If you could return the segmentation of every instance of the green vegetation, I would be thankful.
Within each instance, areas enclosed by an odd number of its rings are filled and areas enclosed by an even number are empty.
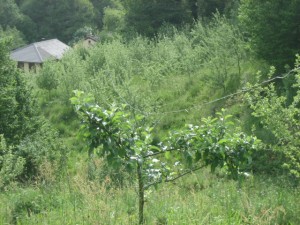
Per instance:
[[[211,175],[208,171],[204,170],[176,182],[163,185],[156,190],[149,191],[146,196],[145,215],[146,224],[257,224],[299,224],[299,189],[294,187],[288,181],[281,177],[274,178],[266,176],[256,176],[243,182],[242,187],[237,188],[236,182]],[[61,184],[35,187],[24,189],[16,189],[0,194],[1,201],[0,210],[0,223],[12,224],[15,219],[21,224],[83,224],[136,224],[138,218],[137,213],[138,209],[136,204],[137,200],[135,188],[131,186],[119,188],[108,188],[111,184],[111,180],[107,179],[102,183],[87,181],[86,167],[79,167],[87,164],[83,161],[77,161],[77,173],[70,176]]]
[[[34,112],[34,107],[31,94],[25,83],[24,77],[17,69],[14,63],[10,61],[8,53],[9,46],[9,42],[5,39],[0,39],[0,88],[0,133],[3,134],[9,143],[18,144],[26,134],[28,134],[32,132],[35,126],[35,121],[31,120],[36,116]]]
[[[298,15],[300,4],[298,0],[286,2],[275,0],[264,2],[256,0],[214,0],[210,1],[196,0],[161,1],[127,0],[90,0],[62,1],[10,0],[0,0],[0,224],[295,224],[300,224],[299,187],[300,170],[299,139],[300,71]],[[47,61],[37,73],[20,71],[9,58],[9,51],[27,42],[38,41],[43,38],[58,38],[74,46],[60,61]],[[92,47],[86,48],[77,43],[87,35],[97,35],[100,41]]]
[[[255,49],[259,57],[263,58],[279,69],[282,69],[285,64],[293,65],[295,54],[299,52],[299,25],[297,21],[299,20],[300,1],[298,0],[284,2],[276,0],[266,1],[264,2],[256,0],[242,0],[241,2],[239,18],[243,28],[251,38],[252,45]],[[290,34],[287,35],[288,30]],[[270,26],[266,26],[267,23]]]
[[[83,121],[82,131],[89,147],[89,161],[93,160],[96,148],[99,155],[107,159],[108,164],[117,170],[122,166],[127,167],[129,173],[133,174],[135,169],[138,182],[139,208],[139,224],[144,224],[144,218],[145,191],[152,186],[156,186],[160,183],[171,182],[198,170],[206,166],[210,166],[213,172],[218,167],[227,169],[230,177],[238,179],[241,171],[250,161],[251,150],[258,149],[258,140],[254,137],[248,137],[243,133],[238,131],[240,128],[230,132],[229,126],[235,124],[228,119],[232,116],[221,113],[217,113],[218,117],[214,119],[210,118],[203,119],[201,126],[188,125],[188,129],[171,133],[169,137],[158,143],[154,142],[153,127],[147,127],[143,126],[144,117],[138,114],[133,115],[126,113],[120,108],[114,106],[110,109],[104,109],[94,103],[91,97],[85,97],[83,92],[76,91],[75,96],[71,100]],[[90,177],[94,177],[92,169],[89,173]],[[229,134],[233,131],[233,135]]]

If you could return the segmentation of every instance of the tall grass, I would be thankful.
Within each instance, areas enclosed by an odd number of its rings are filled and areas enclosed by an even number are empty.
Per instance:
[[[284,178],[272,178],[260,176],[247,179],[240,183],[210,174],[207,169],[171,184],[162,184],[158,190],[149,190],[146,197],[145,224],[246,224],[300,224],[300,207],[298,203],[300,199],[299,187],[295,187]],[[95,181],[91,182],[87,180],[85,163],[82,161],[77,163],[78,169],[75,174],[67,176],[64,181],[51,186],[42,185],[23,188],[17,188],[0,194],[0,224],[116,224],[137,224],[137,187],[133,184],[128,184],[120,188],[111,186],[111,181],[109,177],[101,183]]]

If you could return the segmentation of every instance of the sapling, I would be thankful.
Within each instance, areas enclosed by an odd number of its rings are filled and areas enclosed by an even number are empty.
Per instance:
[[[251,150],[256,147],[258,140],[254,137],[248,136],[238,130],[230,130],[234,125],[230,120],[230,116],[225,116],[225,112],[219,113],[217,118],[208,118],[202,120],[202,124],[198,126],[188,125],[182,130],[170,133],[168,137],[158,143],[154,141],[154,128],[146,125],[144,116],[137,114],[133,115],[126,111],[126,105],[118,106],[114,104],[108,109],[103,108],[96,104],[92,96],[86,95],[80,91],[75,91],[75,96],[71,99],[76,111],[82,119],[82,133],[87,141],[90,150],[89,155],[91,157],[95,148],[100,149],[99,156],[106,157],[108,164],[117,167],[123,164],[132,171],[136,171],[136,177],[138,185],[139,211],[139,224],[144,224],[144,218],[145,190],[146,190],[161,183],[172,182],[182,177],[192,173],[206,166],[211,166],[212,172],[218,167],[225,167],[232,178],[237,178],[240,168],[251,161]]]

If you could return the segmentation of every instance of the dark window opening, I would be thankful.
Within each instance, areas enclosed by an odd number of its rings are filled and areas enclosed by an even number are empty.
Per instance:
[[[35,71],[35,63],[29,63],[29,68],[30,72],[31,70]]]
[[[24,69],[24,63],[22,62],[18,62],[17,65],[18,68],[23,69]]]

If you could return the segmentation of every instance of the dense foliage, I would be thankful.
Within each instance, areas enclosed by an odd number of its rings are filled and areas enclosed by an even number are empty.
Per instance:
[[[0,0],[0,203],[0,224],[98,224],[100,220],[104,224],[157,224],[298,224],[300,212],[299,203],[299,110],[299,72],[300,60],[298,55],[294,66],[295,54],[300,52],[299,39],[299,0],[284,1],[276,0],[265,1],[251,0],[160,0],[70,0],[64,1]],[[9,59],[9,51],[22,45],[45,38],[58,38],[74,47],[59,60],[45,62],[40,70],[25,72],[17,68],[16,64]],[[95,35],[98,43],[86,49],[80,41],[89,35]]]
[[[31,93],[25,83],[24,78],[13,62],[9,60],[8,50],[10,45],[8,40],[4,39],[0,39],[0,133],[4,135],[8,143],[18,144],[22,138],[26,135],[31,133],[35,126],[35,120],[32,120],[35,114],[34,109]]]
[[[294,61],[295,54],[299,52],[300,45],[299,38],[300,34],[299,23],[300,17],[299,13],[300,7],[300,0],[287,1],[273,0],[269,1],[249,0],[242,0],[239,12],[239,17],[242,27],[249,36],[251,45],[257,52],[258,56],[266,60],[279,69],[282,69],[285,64],[292,66]]]
[[[290,104],[287,104],[287,100],[285,96],[278,95],[273,82],[265,86],[260,86],[246,96],[252,110],[252,115],[259,119],[259,125],[265,129],[265,133],[270,133],[269,139],[266,135],[264,138],[266,144],[266,148],[270,148],[275,153],[272,160],[279,160],[279,165],[288,170],[290,174],[298,178],[300,177],[300,163],[299,138],[299,117],[300,113],[299,109],[300,93],[300,81],[299,77],[300,71],[300,59],[298,54],[294,70],[284,76],[296,76],[296,82],[292,85],[297,89],[297,93]],[[272,76],[275,72],[273,69],[268,76]],[[281,154],[282,158],[277,159]]]
[[[0,185],[1,189],[16,180],[20,180],[24,181],[28,179],[34,179],[40,172],[40,166],[45,162],[49,162],[50,164],[63,165],[62,161],[66,154],[65,150],[56,133],[38,113],[38,107],[34,104],[35,100],[23,75],[16,66],[9,58],[8,52],[9,42],[5,39],[0,39],[0,116],[0,132],[1,136],[0,140],[1,144],[0,153],[0,172],[1,176]]]
[[[66,42],[71,41],[73,33],[77,30],[85,26],[90,26],[100,30],[112,31],[112,27],[111,23],[114,23],[113,28],[126,33],[134,31],[152,36],[156,34],[161,26],[167,23],[177,26],[181,26],[185,23],[191,24],[194,20],[211,18],[212,14],[218,11],[225,14],[230,15],[232,10],[236,10],[238,1],[232,0],[225,1],[215,0],[209,2],[201,0],[159,1],[145,1],[141,0],[135,1],[128,0],[124,1],[114,0],[86,0],[63,2],[51,2],[51,5],[46,1],[24,0],[19,1],[13,0],[1,0],[0,9],[0,25],[5,29],[8,27],[15,27],[24,34],[27,41],[37,41],[43,38],[58,38]]]

